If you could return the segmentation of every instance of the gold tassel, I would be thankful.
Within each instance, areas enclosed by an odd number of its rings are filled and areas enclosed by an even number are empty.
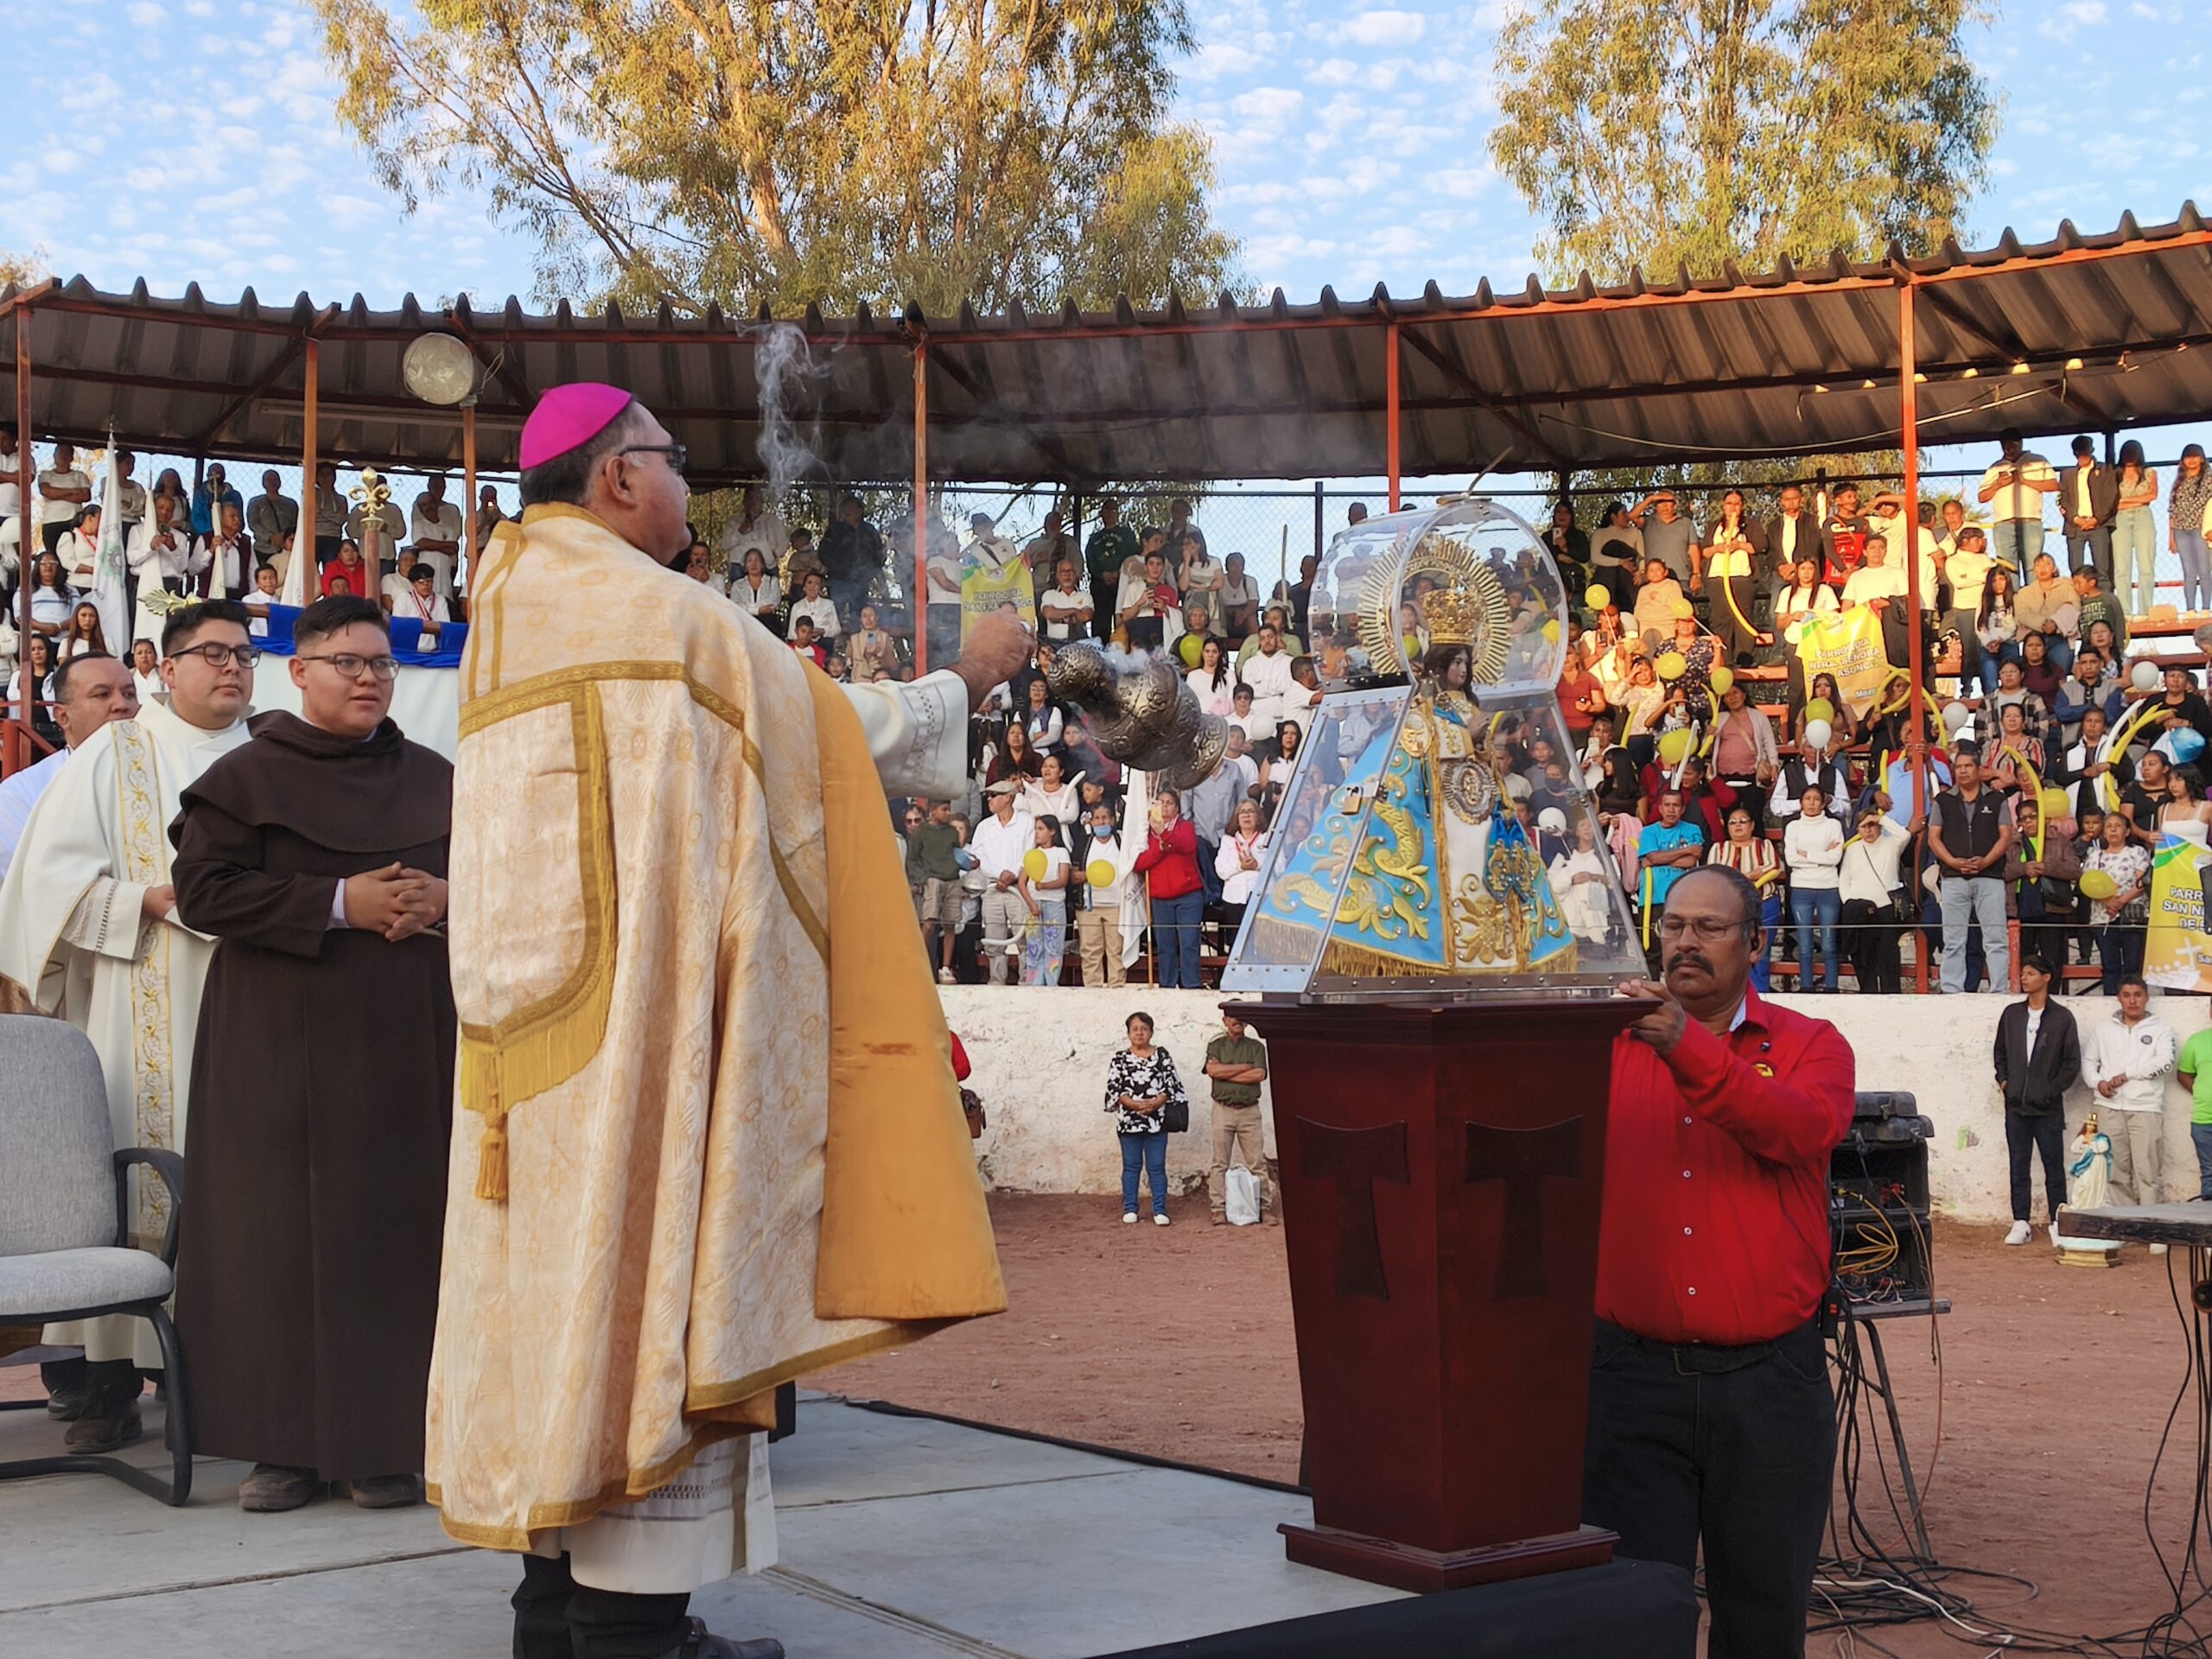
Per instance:
[[[474,1195],[480,1199],[504,1203],[508,1198],[508,1157],[504,1112],[496,1116],[486,1113],[485,1129],[480,1145],[480,1167]]]
[[[485,1126],[480,1143],[480,1168],[474,1192],[480,1200],[505,1203],[509,1193],[507,1137],[505,1125],[508,1108],[501,1054],[494,1047],[474,1042],[464,1035],[459,1046],[462,1104],[483,1116]]]

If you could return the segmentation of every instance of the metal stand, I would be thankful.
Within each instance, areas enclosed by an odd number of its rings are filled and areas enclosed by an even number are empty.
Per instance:
[[[1901,1484],[1909,1510],[1913,1548],[1918,1559],[1926,1561],[1935,1559],[1926,1527],[1920,1493],[1896,1404],[1893,1388],[1880,1333],[1880,1322],[1892,1319],[1941,1316],[1951,1310],[1947,1298],[1899,1304],[1853,1304],[1853,1317],[1855,1326],[1863,1326],[1873,1360],[1874,1379],[1861,1378],[1862,1386],[1870,1388],[1881,1400],[1895,1448]]]

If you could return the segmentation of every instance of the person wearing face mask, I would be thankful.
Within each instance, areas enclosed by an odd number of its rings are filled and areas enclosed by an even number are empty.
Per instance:
[[[1089,810],[1084,878],[1077,888],[1081,908],[1077,912],[1077,931],[1084,986],[1120,986],[1126,984],[1125,942],[1120,920],[1130,882],[1111,807],[1101,803]],[[1111,879],[1101,884],[1091,878],[1107,873]]]

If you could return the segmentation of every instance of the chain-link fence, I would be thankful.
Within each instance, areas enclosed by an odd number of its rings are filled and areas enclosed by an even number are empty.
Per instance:
[[[1209,555],[1224,563],[1235,554],[1263,599],[1297,580],[1302,559],[1319,553],[1357,507],[1371,516],[1386,511],[1387,493],[1376,480],[1339,480],[1285,484],[1133,486],[1119,490],[1079,490],[1048,486],[949,485],[932,495],[940,542],[955,563],[976,531],[973,514],[988,515],[988,533],[1025,551],[1046,533],[1048,514],[1058,513],[1061,533],[1079,557],[1110,499],[1133,531],[1188,521],[1201,531]],[[1573,477],[1560,484],[1526,474],[1484,480],[1485,492],[1541,526],[1562,499],[1586,531],[1598,526],[1611,503],[1632,505],[1653,487],[1670,487],[1692,524],[1702,527],[1718,517],[1722,496],[1734,486],[1713,468],[1664,467]],[[882,626],[899,639],[902,662],[912,660],[912,596],[917,586],[909,491],[869,486],[857,491],[864,519],[881,536],[881,568],[868,584]],[[1743,485],[1749,515],[1764,519],[1786,482],[1808,490],[1858,483],[1865,498],[1902,486],[1899,474],[1771,463],[1747,470]],[[726,585],[729,577],[725,532],[741,510],[737,491],[716,491],[695,497],[694,522],[709,548],[712,573]],[[785,524],[809,531],[817,548],[834,520],[842,486],[811,482],[789,491],[779,505]],[[2161,486],[2152,531],[2158,591],[2163,600],[2180,597],[2182,568],[2167,526],[2165,502],[2177,462],[2165,456],[2152,462]],[[1922,496],[1932,503],[1956,497],[1975,518],[1979,467],[1936,467],[1920,472]],[[193,458],[149,454],[139,457],[136,477],[149,486],[173,468],[189,489],[200,472]],[[1426,505],[1466,483],[1418,480],[1402,493],[1404,505]],[[519,511],[513,478],[486,474],[478,480],[507,515]],[[400,468],[387,474],[398,505],[410,508],[425,473]],[[269,462],[284,494],[301,499],[298,462],[278,458]],[[226,468],[233,486],[250,496],[265,468],[234,461]],[[449,500],[460,500],[462,482],[454,472],[441,468]],[[780,627],[789,620],[787,604],[771,620]],[[350,470],[340,478],[341,493],[356,481]],[[2054,532],[2047,546],[2063,556],[2063,543]],[[933,663],[942,666],[951,652],[940,650]]]

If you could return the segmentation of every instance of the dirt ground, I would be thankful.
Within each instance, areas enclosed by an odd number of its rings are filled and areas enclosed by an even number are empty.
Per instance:
[[[1925,1320],[1891,1323],[1885,1335],[1909,1446],[1929,1485],[1925,1511],[1936,1555],[1947,1565],[2018,1573],[2040,1587],[1954,1580],[1976,1606],[1969,1624],[2106,1637],[2143,1624],[2173,1604],[2144,1526],[2145,1483],[2185,1363],[2185,1345],[2169,1288],[2166,1262],[2133,1246],[2122,1268],[2104,1272],[2061,1267],[2046,1247],[2004,1248],[1999,1229],[1937,1224],[1937,1288],[1955,1307],[1941,1323],[1941,1388]],[[1111,1198],[998,1196],[992,1205],[1013,1303],[1010,1313],[810,1379],[829,1390],[1289,1481],[1297,1478],[1301,1413],[1281,1230],[1209,1227],[1203,1198],[1184,1201],[1173,1228],[1123,1227]],[[2186,1404],[2152,1506],[2152,1529],[2171,1561],[2185,1540],[2195,1456],[2193,1416]],[[1928,1623],[1872,1630],[1857,1652],[1955,1656],[1999,1646]],[[1880,1510],[1874,1535],[1887,1547],[1897,1540],[1870,1461],[1862,1479],[1862,1504]],[[1154,1388],[1130,1389],[1128,1365],[1133,1355],[1152,1356]],[[1811,1643],[1815,1654],[1853,1651],[1831,1635]]]

